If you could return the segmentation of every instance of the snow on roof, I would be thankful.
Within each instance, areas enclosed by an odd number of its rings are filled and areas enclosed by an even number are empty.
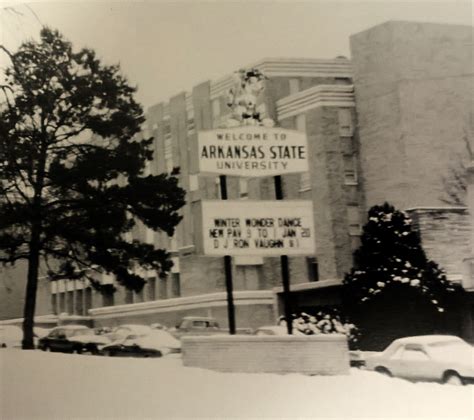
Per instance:
[[[417,336],[405,337],[395,340],[396,342],[406,344],[406,343],[421,344],[428,344],[434,342],[446,341],[461,340],[460,338],[455,336],[449,335],[424,335],[422,336]]]
[[[144,334],[148,333],[152,330],[150,326],[138,324],[124,324],[118,326],[117,329],[121,328],[125,328],[130,330],[136,334]]]

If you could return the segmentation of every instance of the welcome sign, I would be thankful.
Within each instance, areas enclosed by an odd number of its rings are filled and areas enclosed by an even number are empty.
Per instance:
[[[245,255],[264,256],[295,255],[314,255],[315,251],[312,206],[310,201],[297,200],[291,201],[206,201],[202,201],[203,237],[203,250],[205,255]]]
[[[199,172],[204,173],[236,176],[257,177],[272,176],[293,173],[298,173],[308,171],[308,155],[306,135],[301,132],[277,128],[267,128],[256,126],[246,126],[234,128],[203,131],[198,133]]]

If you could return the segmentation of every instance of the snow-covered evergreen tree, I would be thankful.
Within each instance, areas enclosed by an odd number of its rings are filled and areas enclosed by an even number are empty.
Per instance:
[[[428,259],[422,247],[419,233],[412,225],[412,221],[405,212],[399,211],[387,203],[380,206],[374,206],[369,210],[368,221],[363,230],[360,247],[354,254],[354,267],[345,277],[343,284],[343,299],[348,308],[375,300],[380,296],[407,294],[421,297],[436,311],[441,313],[445,311],[448,296],[459,290],[460,286],[447,280],[445,273],[436,263]]]

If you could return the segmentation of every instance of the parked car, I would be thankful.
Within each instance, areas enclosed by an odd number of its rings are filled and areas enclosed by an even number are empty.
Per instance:
[[[174,328],[169,329],[170,333],[177,338],[188,335],[204,335],[227,334],[229,333],[228,329],[221,328],[217,320],[211,317],[195,316],[189,316],[182,318],[181,322]],[[249,328],[237,328],[236,333],[239,334],[251,334],[252,330]]]
[[[286,325],[270,325],[266,326],[262,326],[256,329],[253,333],[255,335],[274,335],[279,336],[286,335],[288,334]],[[292,334],[300,336],[305,335],[304,333],[300,331],[295,328],[292,329]]]
[[[110,332],[103,334],[111,341],[106,344],[110,344],[115,341],[125,338],[125,337],[133,334],[134,335],[140,336],[148,334],[152,331],[152,328],[148,326],[139,324],[124,324],[113,328]]]
[[[94,334],[93,330],[87,327],[80,325],[66,325],[53,328],[47,336],[39,339],[38,348],[44,351],[62,352],[69,353],[81,353],[88,352],[94,354],[98,354],[98,346],[107,344],[111,341],[107,337]]]
[[[161,357],[168,354],[177,353],[181,353],[181,343],[174,337],[165,330],[161,330],[153,329],[147,326],[137,325],[125,325],[118,328],[111,333],[115,335],[114,341],[100,348],[102,355],[113,357]]]
[[[22,345],[23,333],[22,329],[20,327],[12,325],[2,325],[0,328],[0,348],[21,348]]]
[[[366,368],[383,374],[418,381],[437,381],[450,384],[459,385],[470,383],[474,383],[474,348],[458,337],[445,335],[429,335],[425,336],[417,336],[398,339],[391,343],[383,352],[367,357],[365,362]]]

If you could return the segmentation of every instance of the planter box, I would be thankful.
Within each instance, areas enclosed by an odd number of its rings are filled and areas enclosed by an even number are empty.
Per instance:
[[[182,337],[182,358],[184,366],[204,368],[224,372],[241,372],[256,373],[260,372],[277,373],[299,373],[313,375],[337,375],[348,374],[350,365],[347,338],[343,335],[330,335],[296,336],[250,336],[242,335],[194,336]]]

